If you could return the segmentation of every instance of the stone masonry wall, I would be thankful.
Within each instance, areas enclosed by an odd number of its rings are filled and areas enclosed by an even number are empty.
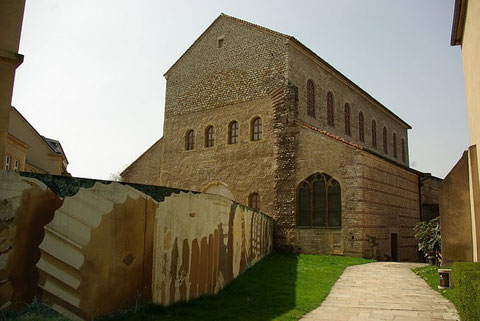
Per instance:
[[[393,160],[408,166],[408,139],[406,126],[389,114],[383,108],[347,83],[347,81],[339,77],[326,66],[298,47],[292,44],[288,47],[289,79],[298,89],[299,118],[311,125],[325,130],[354,143],[371,149]],[[307,115],[307,82],[311,78],[315,85],[315,102],[316,118]],[[327,125],[327,107],[326,98],[328,90],[332,92],[334,97],[334,127]],[[345,127],[344,108],[346,102],[350,104],[350,113],[351,135],[345,134]],[[365,142],[359,141],[358,116],[361,110],[364,115],[364,124]],[[376,119],[377,133],[377,148],[372,147],[372,132],[371,127],[372,119]],[[387,127],[388,138],[387,142],[388,148],[388,154],[383,153],[383,126]],[[397,134],[397,158],[393,157],[393,132]],[[406,161],[402,163],[401,144],[402,137],[405,141]]]
[[[416,243],[413,237],[413,227],[419,220],[417,174],[402,168],[349,144],[323,134],[305,126],[299,124],[299,146],[297,160],[296,185],[314,173],[327,173],[339,182],[342,190],[342,229],[310,229],[291,227],[289,242],[295,250],[310,253],[339,254],[369,257],[385,260],[391,259],[390,233],[398,233],[398,260],[416,260]]]
[[[418,174],[394,165],[389,162],[368,153],[363,153],[358,165],[362,168],[362,192],[363,196],[361,200],[362,206],[361,214],[364,219],[356,224],[356,228],[363,230],[365,243],[363,250],[367,257],[374,257],[384,260],[391,260],[390,242],[392,233],[398,233],[398,261],[417,261],[417,243],[414,237],[413,227],[420,221],[419,208]]]
[[[269,91],[276,88],[281,84],[286,84],[286,47],[284,38],[271,32],[249,26],[232,18],[221,15],[165,75],[167,79],[165,118],[165,133],[169,130],[170,115],[181,114],[249,101],[266,96]],[[223,39],[221,49],[219,45],[219,39]]]
[[[274,176],[275,169],[274,162],[274,139],[272,117],[272,104],[270,99],[267,97],[248,102],[224,106],[220,109],[209,109],[179,116],[171,115],[164,138],[163,158],[159,185],[169,186],[200,191],[209,184],[215,182],[222,182],[233,194],[236,202],[248,204],[248,196],[255,192],[260,195],[261,211],[268,214],[272,213]],[[254,117],[261,117],[263,125],[262,141],[251,141],[250,137],[251,133],[250,124]],[[233,119],[239,123],[239,142],[235,144],[227,144],[228,126]],[[214,126],[215,134],[214,147],[205,147],[205,129],[210,125]],[[193,150],[185,150],[185,133],[190,129],[195,129],[195,146]]]
[[[122,181],[143,184],[155,185],[159,181],[163,139],[161,138],[156,142],[136,160],[121,173]]]

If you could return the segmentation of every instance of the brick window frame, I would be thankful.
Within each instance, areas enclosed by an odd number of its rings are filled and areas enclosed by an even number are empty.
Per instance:
[[[335,126],[334,121],[334,98],[332,92],[328,92],[327,95],[327,123],[329,126],[333,127]]]
[[[187,131],[185,137],[185,150],[193,150],[194,148],[194,131],[195,130],[191,129]]]
[[[205,131],[205,147],[209,148],[214,146],[214,127],[212,126],[208,126]]]
[[[364,116],[363,112],[359,112],[358,121],[359,119],[359,139],[361,142],[365,142],[364,122]]]
[[[387,128],[385,127],[383,127],[383,152],[386,154],[388,154],[388,139],[387,134],[388,136]]]
[[[250,207],[258,211],[260,211],[260,197],[258,193],[254,192],[249,195],[248,200],[249,207]]]
[[[350,125],[351,119],[351,111],[350,104],[348,103],[346,103],[344,107],[344,115],[345,121],[344,119],[345,125],[345,133],[349,136],[351,136],[351,123]]]
[[[258,141],[262,139],[262,119],[259,117],[257,117],[253,119],[251,123],[251,141]]]
[[[228,131],[228,144],[234,144],[238,143],[239,133],[239,126],[237,121],[233,121],[229,124]]]
[[[396,133],[393,133],[392,142],[393,156],[394,158],[398,158],[397,147],[397,137]]]
[[[316,118],[315,111],[315,87],[314,83],[312,79],[307,80],[307,115],[312,116],[310,117]]]

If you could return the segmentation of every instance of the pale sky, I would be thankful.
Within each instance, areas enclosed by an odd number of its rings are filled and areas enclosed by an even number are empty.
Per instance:
[[[230,1],[96,0],[27,0],[20,49],[26,59],[17,71],[12,103],[42,135],[60,140],[70,162],[68,169],[75,177],[107,178],[133,161],[162,136],[165,90],[164,73],[211,23],[222,12],[295,37],[412,126],[409,132],[410,166],[443,178],[458,160],[469,144],[462,63],[460,47],[450,47],[450,38],[454,0],[381,0],[253,1]]]

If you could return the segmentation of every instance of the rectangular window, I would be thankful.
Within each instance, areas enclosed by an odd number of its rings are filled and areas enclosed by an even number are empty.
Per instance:
[[[19,163],[18,159],[17,161],[16,159],[14,162],[14,171],[18,171]]]
[[[6,171],[10,170],[10,164],[11,160],[10,156],[7,155],[6,158],[5,166],[5,170],[8,170]]]

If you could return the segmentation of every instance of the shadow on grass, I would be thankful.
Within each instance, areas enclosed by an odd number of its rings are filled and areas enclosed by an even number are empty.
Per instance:
[[[246,320],[250,321],[255,320],[261,321],[272,320],[297,320],[307,313],[319,306],[329,293],[331,288],[348,266],[372,262],[372,260],[359,258],[332,256],[301,255],[273,253],[248,270],[227,286],[217,295],[204,297],[184,303],[180,303],[166,308],[151,304],[136,310],[99,319],[102,320]]]
[[[166,307],[151,304],[144,306],[140,306],[115,314],[99,318],[97,320],[239,320],[253,321],[280,320],[297,320],[307,313],[319,306],[329,293],[331,288],[341,275],[346,267],[357,264],[368,263],[373,261],[360,258],[332,256],[301,255],[273,253],[252,267],[228,285],[217,295],[211,295]],[[50,319],[42,314],[13,314],[9,320],[45,320]],[[57,316],[54,320],[63,320],[62,316]]]

